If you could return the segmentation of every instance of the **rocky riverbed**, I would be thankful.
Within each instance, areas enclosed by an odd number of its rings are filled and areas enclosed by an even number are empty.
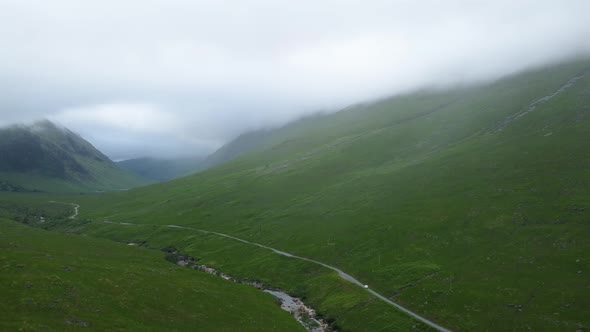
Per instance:
[[[310,332],[327,332],[332,331],[329,325],[318,316],[315,310],[305,304],[301,299],[291,296],[285,292],[264,285],[256,281],[244,280],[220,272],[215,269],[199,263],[197,259],[181,253],[176,248],[170,247],[162,249],[166,254],[166,259],[171,262],[181,266],[194,269],[217,276],[228,281],[250,285],[260,290],[270,294],[277,298],[281,303],[281,308],[286,311],[290,312],[295,318],[299,322]]]

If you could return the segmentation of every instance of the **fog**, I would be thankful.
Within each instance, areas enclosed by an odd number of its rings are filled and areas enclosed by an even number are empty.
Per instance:
[[[243,131],[280,125],[298,117],[318,111],[334,111],[349,104],[402,93],[426,86],[441,86],[487,81],[523,70],[590,53],[590,2],[586,0],[544,1],[436,1],[432,0],[374,1],[306,1],[218,1],[130,0],[124,1],[0,0],[0,125],[25,122],[47,117],[81,134],[114,160],[143,156],[169,157],[209,153]]]

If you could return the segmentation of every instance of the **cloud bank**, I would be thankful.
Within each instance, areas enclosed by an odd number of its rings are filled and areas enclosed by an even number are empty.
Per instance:
[[[44,117],[57,121],[82,134],[113,159],[121,159],[146,155],[167,157],[208,153],[245,130],[278,125],[302,115],[321,110],[336,110],[349,104],[424,87],[490,80],[528,68],[590,53],[590,2],[583,0],[547,1],[443,1],[426,0],[306,1],[263,0],[224,1],[137,0],[67,1],[0,0],[0,124],[29,121]]]

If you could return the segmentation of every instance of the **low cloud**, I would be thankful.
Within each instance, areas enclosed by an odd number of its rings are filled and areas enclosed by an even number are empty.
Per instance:
[[[0,0],[0,119],[3,124],[49,117],[77,131],[110,156],[117,159],[144,155],[167,156],[208,153],[245,130],[279,125],[302,115],[321,110],[336,110],[349,104],[404,92],[421,87],[492,80],[514,72],[590,53],[590,2],[583,0],[555,1],[497,1],[491,2],[422,0],[418,1],[239,1],[235,2],[162,0],[142,1],[66,1]]]
[[[172,112],[161,109],[156,105],[150,104],[125,102],[125,103],[102,104],[78,108],[65,109],[48,117],[53,121],[69,128],[75,128],[84,133],[86,137],[98,146],[105,146],[110,147],[109,151],[110,157],[116,160],[153,155],[157,152],[156,156],[171,158],[178,156],[203,155],[220,146],[223,142],[195,138],[190,135],[190,127]],[[145,138],[149,139],[146,145]]]

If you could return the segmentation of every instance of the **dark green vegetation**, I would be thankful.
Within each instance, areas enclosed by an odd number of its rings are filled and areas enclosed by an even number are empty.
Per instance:
[[[0,298],[0,330],[6,331],[59,330],[136,330],[140,331],[163,330],[237,331],[300,331],[304,330],[292,317],[277,306],[272,296],[245,285],[234,284],[208,274],[176,266],[165,261],[163,252],[102,240],[54,233],[30,228],[11,221],[0,219]]]
[[[243,278],[258,279],[302,297],[343,330],[408,330],[417,323],[321,267],[277,255],[266,250],[216,236],[164,227],[171,223],[222,232],[337,266],[391,299],[452,330],[582,330],[590,328],[590,229],[588,223],[590,212],[590,61],[580,61],[517,75],[492,84],[434,92],[427,91],[349,108],[336,114],[307,118],[277,130],[264,132],[245,156],[190,177],[126,192],[105,195],[72,197],[68,200],[82,205],[80,220],[50,223],[45,226],[68,232],[125,241],[144,242],[155,247],[173,245],[221,271]],[[104,220],[142,225],[108,224]]]
[[[123,169],[130,171],[141,177],[154,181],[159,182],[167,181],[176,178],[189,175],[201,170],[201,164],[204,158],[202,157],[197,157],[169,159],[146,158],[127,159],[116,164]]]
[[[92,191],[101,190],[126,189],[149,182],[121,169],[107,157],[78,135],[65,128],[61,128],[46,120],[29,126],[17,125],[0,129],[0,191],[27,192],[35,191],[62,192]]]

